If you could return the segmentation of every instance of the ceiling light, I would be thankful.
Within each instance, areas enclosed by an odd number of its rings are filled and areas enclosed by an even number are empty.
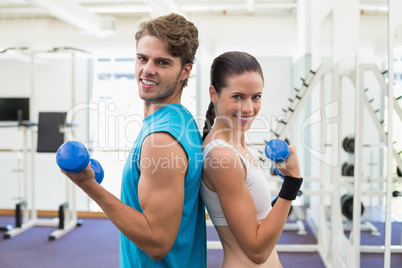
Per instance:
[[[99,16],[88,11],[87,9],[73,1],[65,0],[26,0],[26,1],[43,9],[53,16],[67,23],[72,25],[78,29],[83,30],[96,36],[102,38],[114,33],[114,17],[105,17]]]
[[[156,17],[169,14],[170,13],[174,13],[179,14],[185,16],[183,11],[171,0],[147,0],[146,2],[151,8],[152,9],[151,14],[152,17]]]

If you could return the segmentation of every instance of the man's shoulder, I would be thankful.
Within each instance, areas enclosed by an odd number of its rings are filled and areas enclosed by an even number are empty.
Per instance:
[[[180,104],[168,104],[170,105],[166,105],[164,111],[163,109],[163,114],[166,115],[168,114],[169,115],[173,118],[175,118],[179,120],[184,120],[193,119],[193,117],[186,107]]]
[[[155,119],[154,124],[162,127],[166,127],[177,130],[181,132],[182,131],[186,132],[186,130],[191,130],[197,128],[196,122],[193,116],[184,106],[177,104],[170,104],[165,107],[164,111]]]
[[[148,135],[152,133],[161,132],[166,132],[173,136],[175,139],[181,143],[183,147],[192,146],[201,148],[201,144],[202,142],[200,133],[195,120],[191,113],[182,105],[178,104],[171,104],[164,106],[162,110],[157,114],[151,124],[147,128],[146,134]]]

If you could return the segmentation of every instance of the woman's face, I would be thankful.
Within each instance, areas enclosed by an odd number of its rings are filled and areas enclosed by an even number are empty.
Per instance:
[[[211,85],[210,92],[212,101],[215,105],[216,111],[216,119],[227,128],[232,128],[237,131],[247,131],[250,127],[254,119],[259,113],[261,106],[261,101],[262,91],[264,84],[261,75],[257,72],[245,72],[245,73],[228,77],[227,86],[221,90],[219,95]]]

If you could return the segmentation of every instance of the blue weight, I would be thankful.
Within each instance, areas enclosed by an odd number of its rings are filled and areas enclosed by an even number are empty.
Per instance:
[[[288,158],[290,154],[290,151],[288,145],[285,141],[278,139],[274,139],[269,142],[268,143],[265,148],[265,153],[268,158],[272,161],[279,164],[285,162]],[[276,172],[278,176],[284,177],[282,173],[277,169],[276,168]]]
[[[104,176],[104,172],[102,167],[98,161],[94,159],[91,158],[90,160],[91,162],[91,168],[94,170],[95,174],[95,180],[100,184],[102,183]]]
[[[284,176],[276,167],[276,171],[277,175],[281,177],[282,178],[284,178]]]
[[[274,139],[269,142],[268,143],[265,148],[265,153],[268,158],[276,163],[282,163],[286,161],[288,159],[290,152],[288,145],[285,141],[278,139]]]
[[[75,141],[68,141],[61,145],[57,151],[56,156],[56,161],[59,167],[66,172],[72,174],[76,174],[81,172],[88,166],[90,158],[89,153],[86,148],[82,143]]]
[[[68,141],[60,146],[56,154],[56,162],[59,167],[66,172],[72,174],[76,174],[82,172],[88,165],[91,160],[91,167],[95,173],[95,180],[100,184],[103,180],[104,176],[104,172],[102,167],[98,161],[94,159],[90,159],[89,153],[85,146],[81,143],[77,141]]]

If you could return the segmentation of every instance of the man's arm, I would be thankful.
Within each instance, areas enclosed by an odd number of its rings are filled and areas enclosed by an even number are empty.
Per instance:
[[[187,156],[182,146],[168,133],[153,133],[144,140],[142,149],[140,166],[141,174],[138,187],[140,205],[144,209],[142,213],[123,203],[97,183],[94,179],[94,174],[89,165],[84,171],[78,174],[65,174],[75,183],[87,193],[102,209],[120,231],[154,260],[159,260],[165,257],[173,245],[178,233],[181,220],[184,198],[184,180],[188,165]]]

